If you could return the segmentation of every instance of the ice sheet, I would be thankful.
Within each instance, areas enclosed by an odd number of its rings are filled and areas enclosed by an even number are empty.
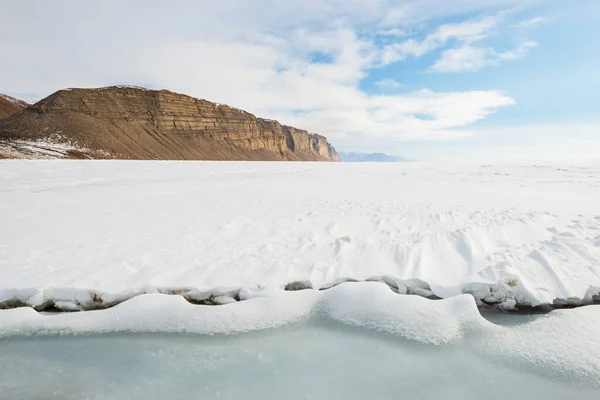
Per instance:
[[[598,398],[600,388],[583,384],[567,376],[559,378],[546,374],[543,364],[532,370],[496,362],[481,354],[468,342],[455,346],[417,346],[409,342],[389,339],[361,329],[348,328],[323,321],[315,321],[298,327],[247,335],[204,337],[189,335],[136,334],[47,337],[2,340],[0,356],[0,393],[12,399],[45,399],[50,395],[63,400],[96,399],[241,399],[387,399],[406,398],[459,400],[484,398],[491,400],[522,398],[557,400],[576,398]]]
[[[41,316],[29,307],[2,311],[0,330],[6,334],[0,341],[0,392],[19,398],[32,398],[53,393],[66,399],[90,396],[105,396],[117,399],[164,396],[216,398],[277,398],[288,392],[287,398],[363,398],[368,394],[380,398],[393,398],[399,392],[425,398],[474,398],[504,399],[512,395],[529,398],[559,399],[580,396],[594,398],[600,389],[600,350],[596,342],[600,331],[600,306],[591,306],[573,310],[555,311],[520,324],[501,326],[484,320],[476,310],[474,297],[465,295],[439,301],[394,294],[379,283],[346,283],[327,291],[276,292],[268,296],[217,307],[191,305],[180,297],[157,294],[142,295],[108,310]],[[169,336],[148,336],[146,332],[169,332]],[[97,335],[121,331],[121,335]],[[24,338],[24,332],[37,335]]]

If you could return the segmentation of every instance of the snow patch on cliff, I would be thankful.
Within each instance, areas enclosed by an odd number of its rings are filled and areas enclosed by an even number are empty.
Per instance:
[[[67,158],[77,153],[77,158],[92,158],[91,155],[110,157],[110,153],[99,150],[91,150],[72,141],[61,136],[60,132],[56,133],[47,135],[43,138],[30,140],[19,139],[7,140],[0,140],[0,155],[7,158],[28,159],[36,159],[43,160]]]

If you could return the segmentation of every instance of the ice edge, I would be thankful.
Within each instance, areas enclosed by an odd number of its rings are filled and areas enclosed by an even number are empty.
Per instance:
[[[29,307],[39,312],[68,312],[102,310],[108,309],[141,295],[150,294],[159,294],[181,296],[191,304],[213,306],[235,303],[257,297],[265,297],[272,293],[268,288],[256,284],[256,286],[217,288],[200,290],[193,287],[146,287],[114,293],[104,292],[90,289],[70,288],[42,288],[8,289],[0,290],[0,310]],[[469,294],[473,296],[478,307],[498,309],[507,312],[545,313],[557,309],[574,308],[594,304],[600,304],[600,287],[591,285],[583,297],[556,298],[552,303],[540,303],[516,280],[506,282],[500,281],[496,284],[482,283],[469,283],[462,288],[462,294]],[[315,288],[310,280],[295,281],[282,285],[277,289],[288,291],[311,290],[327,290],[344,283],[361,282],[378,282],[384,284],[392,291],[400,295],[413,295],[437,301],[443,298],[436,295],[428,283],[419,279],[402,279],[387,275],[371,277],[363,281],[351,278],[342,278]]]

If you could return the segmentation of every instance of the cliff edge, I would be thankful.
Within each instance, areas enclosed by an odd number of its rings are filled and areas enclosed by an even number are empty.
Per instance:
[[[236,160],[339,161],[339,155],[324,137],[271,120],[262,119],[242,110],[165,90],[150,90],[138,87],[115,86],[96,89],[71,89],[61,90],[11,116],[0,120],[0,157],[11,158],[83,158],[106,159]]]

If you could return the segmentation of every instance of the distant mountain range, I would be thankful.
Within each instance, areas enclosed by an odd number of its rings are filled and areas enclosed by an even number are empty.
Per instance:
[[[343,162],[409,162],[410,160],[404,158],[399,156],[389,155],[382,153],[368,153],[346,152],[339,152],[340,160]]]

